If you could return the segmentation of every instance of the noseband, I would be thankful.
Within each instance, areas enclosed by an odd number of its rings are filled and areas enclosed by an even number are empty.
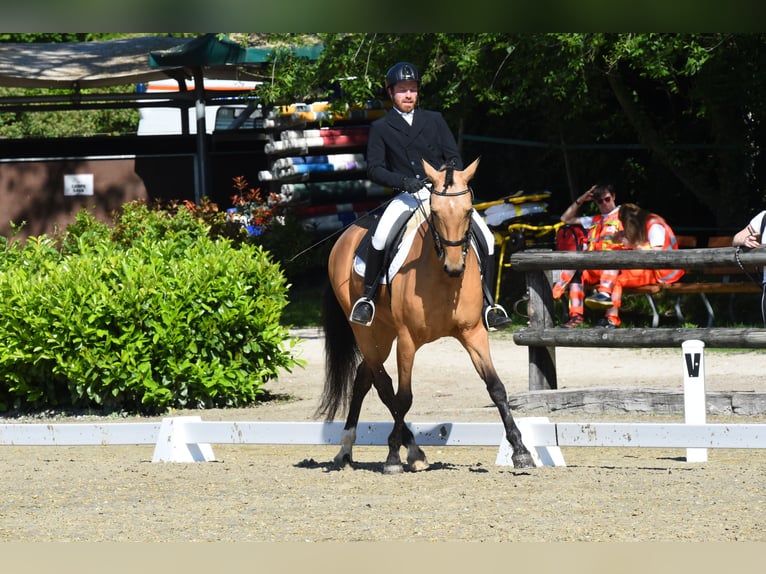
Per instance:
[[[434,242],[435,249],[438,257],[441,259],[444,255],[444,246],[456,247],[462,245],[462,257],[465,257],[469,247],[470,241],[470,223],[465,234],[460,240],[454,241],[443,238],[433,224],[432,220],[433,216],[433,211],[432,209],[429,225]],[[455,192],[449,192],[448,189],[453,183],[453,175],[454,167],[450,165],[447,169],[443,191],[432,189],[430,194],[446,197],[457,197],[469,193],[474,194],[470,186],[463,190]]]

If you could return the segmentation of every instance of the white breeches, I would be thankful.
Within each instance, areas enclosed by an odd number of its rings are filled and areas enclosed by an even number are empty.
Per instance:
[[[392,199],[389,203],[381,217],[371,242],[373,247],[377,250],[383,250],[385,246],[392,227],[403,212],[412,212],[417,208],[419,203],[428,201],[430,193],[429,189],[425,187],[413,195],[407,192],[401,193]],[[483,218],[479,214],[475,209],[472,213],[472,219],[484,235],[488,248],[488,255],[494,254],[494,237]]]

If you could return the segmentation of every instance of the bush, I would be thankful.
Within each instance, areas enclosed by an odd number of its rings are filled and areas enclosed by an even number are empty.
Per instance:
[[[32,238],[23,246],[6,243],[0,278],[0,383],[0,409],[93,408],[159,413],[173,407],[198,408],[242,406],[256,402],[265,383],[276,377],[280,368],[289,370],[299,363],[291,355],[292,343],[286,328],[278,322],[287,302],[285,277],[261,247],[245,244],[234,247],[229,239],[211,239],[208,226],[188,210],[166,211],[129,203],[110,229],[83,212],[58,241],[46,237]]]

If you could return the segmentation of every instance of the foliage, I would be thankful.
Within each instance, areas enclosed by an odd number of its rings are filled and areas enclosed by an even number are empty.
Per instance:
[[[292,357],[287,329],[279,324],[281,313],[287,302],[285,277],[261,247],[244,244],[235,249],[229,240],[210,238],[210,228],[190,210],[178,209],[173,213],[136,202],[126,205],[111,228],[82,213],[62,238],[32,237],[26,244],[8,243],[0,261],[3,271],[0,277],[0,336],[5,343],[0,350],[0,408],[5,409],[62,407],[116,409],[156,413],[175,407],[200,408],[248,405],[260,398],[264,384],[277,376],[279,369],[290,369],[301,363]]]
[[[330,100],[335,109],[385,97],[382,78],[393,61],[410,60],[422,71],[421,105],[442,111],[460,142],[465,160],[481,155],[483,167],[473,185],[483,199],[494,199],[519,189],[548,189],[561,192],[552,198],[551,210],[563,209],[576,195],[596,181],[615,182],[622,199],[637,202],[661,213],[676,227],[713,227],[730,232],[766,203],[766,192],[761,184],[765,167],[761,156],[766,75],[766,35],[756,33],[491,33],[353,33],[236,35],[243,43],[273,46],[272,61],[247,73],[263,82],[257,94],[265,107],[303,101]],[[84,113],[70,118],[42,113],[0,118],[0,134],[9,137],[82,133],[121,133],[135,125],[126,110],[91,121]],[[62,41],[102,39],[104,35],[34,35],[5,35],[0,40],[27,41]],[[316,62],[295,57],[289,45],[322,42],[324,50]]]
[[[273,61],[272,76],[289,78],[289,82],[271,84],[266,101],[284,103],[316,97],[318,86],[332,86],[345,77],[338,96],[351,101],[382,94],[382,81],[387,67],[397,60],[411,60],[421,71],[423,81],[420,93],[422,106],[442,110],[456,134],[467,133],[506,140],[538,142],[548,147],[531,150],[522,145],[484,146],[463,142],[465,156],[484,155],[483,166],[494,166],[478,175],[475,187],[499,197],[514,189],[566,188],[572,196],[596,181],[610,180],[631,199],[661,212],[675,225],[734,228],[766,202],[766,194],[760,184],[764,167],[759,153],[763,132],[766,43],[762,34],[701,33],[453,33],[367,34],[318,34],[325,48],[318,62],[297,62],[282,58]],[[561,197],[562,210],[572,198]]]
[[[97,39],[106,39],[110,35],[85,33],[0,33],[0,42],[27,43],[49,43],[72,42],[79,42]]]
[[[226,219],[228,223],[239,229],[237,240],[260,246],[270,254],[274,261],[280,264],[290,283],[299,282],[307,276],[312,276],[317,271],[324,272],[330,246],[326,241],[314,246],[314,237],[302,224],[299,216],[294,212],[293,205],[284,202],[282,197],[276,192],[267,193],[259,188],[252,187],[244,176],[237,176],[232,179],[236,193],[230,197],[233,207],[228,210]]]
[[[0,138],[18,138],[33,137],[46,138],[81,137],[99,135],[118,135],[128,133],[136,133],[139,120],[139,111],[132,109],[101,109],[97,110],[74,110],[39,112],[0,112]],[[13,97],[43,95],[68,95],[69,92],[61,90],[39,90],[12,88],[0,88],[0,97]],[[100,88],[99,93],[124,93],[125,87]],[[93,93],[93,90],[82,89],[83,94]]]

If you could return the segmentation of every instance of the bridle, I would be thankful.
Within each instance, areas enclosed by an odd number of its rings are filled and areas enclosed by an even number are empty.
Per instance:
[[[438,259],[442,259],[444,255],[444,247],[447,246],[453,247],[462,246],[462,257],[465,258],[470,244],[470,224],[467,228],[465,234],[460,240],[454,241],[443,238],[433,224],[433,210],[432,208],[428,226],[431,233]],[[444,186],[441,191],[431,188],[430,194],[446,197],[456,197],[471,193],[473,199],[473,191],[470,186],[464,190],[453,192],[447,191],[454,183],[453,177],[454,165],[450,165],[446,169],[447,172],[445,178]]]

